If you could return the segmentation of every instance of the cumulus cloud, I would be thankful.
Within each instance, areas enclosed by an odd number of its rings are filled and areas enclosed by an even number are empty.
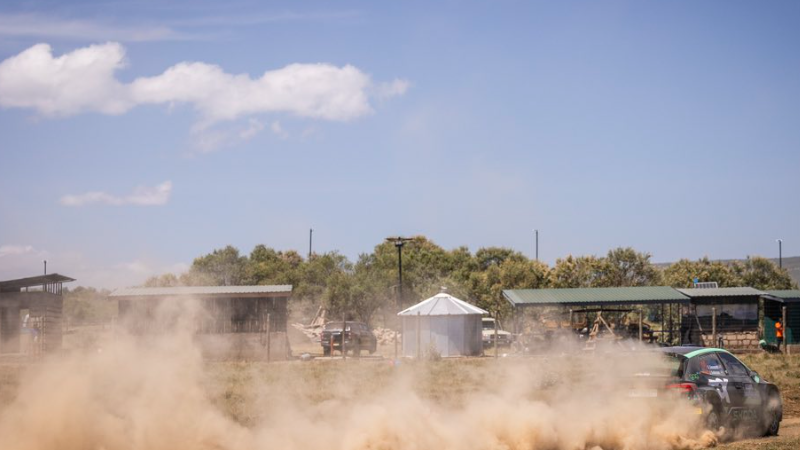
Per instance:
[[[83,206],[91,204],[102,204],[118,206],[123,205],[154,206],[158,206],[166,204],[170,197],[172,189],[172,185],[171,181],[166,181],[154,187],[140,186],[134,189],[133,193],[126,196],[116,196],[100,191],[94,191],[76,195],[66,195],[61,198],[60,203],[65,206]]]
[[[404,94],[409,84],[402,79],[384,83],[374,83],[370,76],[352,65],[336,66],[324,63],[308,64],[291,64],[283,68],[267,71],[257,79],[245,74],[229,74],[216,65],[199,62],[181,62],[154,76],[137,78],[132,83],[121,83],[114,73],[125,66],[125,50],[120,44],[112,42],[78,49],[55,58],[48,44],[38,44],[0,63],[0,106],[33,109],[47,116],[63,116],[86,112],[97,112],[105,114],[121,114],[136,106],[145,104],[190,105],[201,115],[200,127],[208,126],[219,121],[227,121],[262,113],[287,113],[301,117],[337,121],[348,121],[371,113],[370,96],[383,98]]]
[[[7,107],[29,108],[34,109],[45,115],[70,115],[85,111],[94,111],[106,114],[121,114],[133,106],[129,93],[129,89],[114,78],[114,72],[124,66],[124,48],[118,43],[109,43],[81,48],[67,54],[54,58],[50,46],[46,44],[38,44],[0,63],[0,105]]]

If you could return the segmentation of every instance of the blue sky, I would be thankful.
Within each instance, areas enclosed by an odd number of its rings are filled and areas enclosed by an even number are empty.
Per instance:
[[[442,246],[508,246],[533,255],[533,228],[540,230],[540,255],[548,264],[567,254],[602,254],[615,246],[632,246],[662,261],[706,256],[722,259],[756,255],[777,256],[776,238],[784,239],[784,255],[800,255],[800,109],[800,3],[792,1],[562,2],[131,2],[5,1],[0,12],[0,279],[38,273],[45,258],[50,270],[75,276],[80,283],[111,288],[139,283],[154,273],[185,270],[194,257],[231,243],[247,254],[258,242],[280,249],[307,250],[308,228],[314,228],[315,251],[339,250],[353,259],[390,235],[424,234]]]

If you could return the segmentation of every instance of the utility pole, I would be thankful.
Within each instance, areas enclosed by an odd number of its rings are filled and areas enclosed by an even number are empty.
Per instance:
[[[398,251],[398,289],[397,304],[398,312],[402,311],[403,301],[403,289],[402,266],[402,249],[406,242],[414,240],[413,238],[409,238],[397,236],[388,238],[385,240],[393,242]],[[395,347],[395,361],[398,357],[398,332],[396,326],[394,343]]]
[[[782,268],[782,239],[777,239],[777,241],[779,245],[779,268]]]
[[[539,235],[538,229],[536,229],[534,230],[535,234],[535,258],[537,262],[539,259],[539,244],[538,233]]]
[[[47,275],[47,261],[45,260],[43,260],[44,266],[44,275]]]
[[[308,259],[310,260],[312,253],[312,243],[313,229],[309,229],[309,244]]]

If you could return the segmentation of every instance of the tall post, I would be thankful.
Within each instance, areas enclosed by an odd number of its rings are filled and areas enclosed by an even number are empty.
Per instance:
[[[271,358],[271,326],[270,328],[271,322],[271,317],[269,313],[267,314],[266,333],[266,338],[267,362],[270,362]]]
[[[643,307],[639,307],[638,316],[639,339],[640,342],[644,341],[643,340]]]
[[[45,260],[43,261],[44,267],[44,275],[47,275],[47,261]]]
[[[717,315],[716,313],[717,311],[716,306],[712,306],[712,343],[711,347],[716,347],[717,343],[717,336],[716,319]]]
[[[569,316],[570,332],[574,332],[574,312],[572,308],[570,308],[569,311]]]
[[[535,234],[535,258],[537,262],[539,259],[539,244],[538,233],[539,235],[538,229],[536,229],[534,230]]]
[[[398,278],[397,305],[398,311],[402,311],[403,301],[403,290],[402,267],[402,249],[405,243],[405,242],[413,240],[412,238],[406,238],[398,236],[385,239],[394,243],[398,251]],[[395,326],[395,361],[398,357],[398,342],[399,340],[397,326]]]
[[[398,251],[398,286],[397,307],[398,311],[402,311],[403,299],[403,289],[402,266],[402,250],[404,243],[402,239],[398,237],[398,240],[394,243]],[[398,357],[398,351],[399,339],[397,329],[395,331],[395,361]]]
[[[779,239],[777,241],[779,245],[779,268],[782,268],[782,241],[783,240]]]
[[[341,335],[341,349],[342,357],[343,361],[346,360],[346,342],[345,344],[346,331],[347,327],[346,326],[346,320],[347,319],[343,318],[343,325]]]
[[[312,253],[312,245],[313,229],[309,229],[309,244],[308,259],[310,260]]]
[[[788,339],[789,335],[787,331],[788,329],[786,320],[787,318],[787,308],[785,304],[782,307],[782,317],[781,330],[783,334],[783,353],[788,356],[788,347],[789,341]]]
[[[673,305],[671,302],[668,307],[669,315],[668,323],[669,329],[669,346],[673,345],[673,332],[674,328],[673,315]]]
[[[498,354],[499,349],[498,340],[498,321],[499,315],[497,311],[496,311],[494,315],[495,316],[494,325],[494,355],[495,359],[497,359],[499,355]]]

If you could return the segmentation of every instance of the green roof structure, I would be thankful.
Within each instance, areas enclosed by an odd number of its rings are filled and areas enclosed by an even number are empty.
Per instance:
[[[760,297],[766,293],[751,287],[728,287],[726,288],[704,288],[676,289],[690,298],[695,298],[734,297]]]
[[[800,303],[800,290],[768,290],[765,297],[773,300],[785,303]]]
[[[628,287],[594,288],[535,289],[504,290],[503,295],[514,307],[531,306],[573,306],[606,305],[645,304],[689,303],[690,299],[674,288],[663,286],[653,286],[649,287]]]

